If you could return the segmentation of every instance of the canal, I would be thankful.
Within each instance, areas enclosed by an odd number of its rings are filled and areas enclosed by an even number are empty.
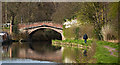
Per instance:
[[[85,55],[84,52],[86,50],[82,50],[78,48],[66,47],[53,46],[52,43],[53,42],[44,41],[40,41],[38,42],[24,42],[18,43],[20,42],[14,42],[10,44],[4,45],[1,46],[2,50],[1,52],[2,54],[2,63],[84,63],[91,62],[91,59],[94,63],[95,61],[93,60],[97,60],[91,57],[94,55],[94,51],[90,50],[87,50],[87,52]]]

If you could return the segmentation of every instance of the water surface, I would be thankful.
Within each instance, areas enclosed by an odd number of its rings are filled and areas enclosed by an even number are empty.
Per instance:
[[[78,48],[65,47],[53,46],[51,42],[45,41],[42,41],[38,42],[31,42],[17,43],[13,43],[9,45],[3,45],[2,48],[2,62],[5,63],[85,63],[89,61],[92,57],[94,55],[93,52],[95,51],[87,50],[85,53],[85,50],[82,50]]]

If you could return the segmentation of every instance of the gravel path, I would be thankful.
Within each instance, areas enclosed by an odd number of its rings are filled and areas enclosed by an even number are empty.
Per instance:
[[[106,47],[109,51],[110,52],[112,53],[110,55],[117,57],[119,56],[115,55],[114,56],[114,52],[118,52],[116,49],[108,46],[104,46],[105,49]]]

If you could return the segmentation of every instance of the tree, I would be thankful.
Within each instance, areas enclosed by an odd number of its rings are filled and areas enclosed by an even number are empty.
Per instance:
[[[6,17],[5,16],[7,13],[7,17],[8,21],[12,20],[13,23],[15,19],[16,20],[18,20],[16,21],[20,23],[21,21],[21,17],[23,21],[23,23],[34,22],[45,21],[49,21],[50,20],[51,22],[51,16],[54,11],[55,11],[55,7],[54,3],[48,2],[44,3],[46,2],[16,2],[12,3],[14,2],[10,2],[8,3],[2,3],[6,5],[3,5],[3,10],[4,14],[3,12],[3,19],[4,21]],[[5,11],[8,10],[6,11],[8,12],[4,12]],[[6,8],[7,6],[7,9]]]

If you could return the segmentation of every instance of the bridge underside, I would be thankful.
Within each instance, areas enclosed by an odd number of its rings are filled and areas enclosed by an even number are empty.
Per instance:
[[[56,31],[51,29],[41,28],[39,29],[38,29],[34,31],[29,34],[31,40],[34,41],[48,41],[49,39],[49,41],[57,39],[58,40],[62,40],[62,36],[61,33],[60,33]]]

